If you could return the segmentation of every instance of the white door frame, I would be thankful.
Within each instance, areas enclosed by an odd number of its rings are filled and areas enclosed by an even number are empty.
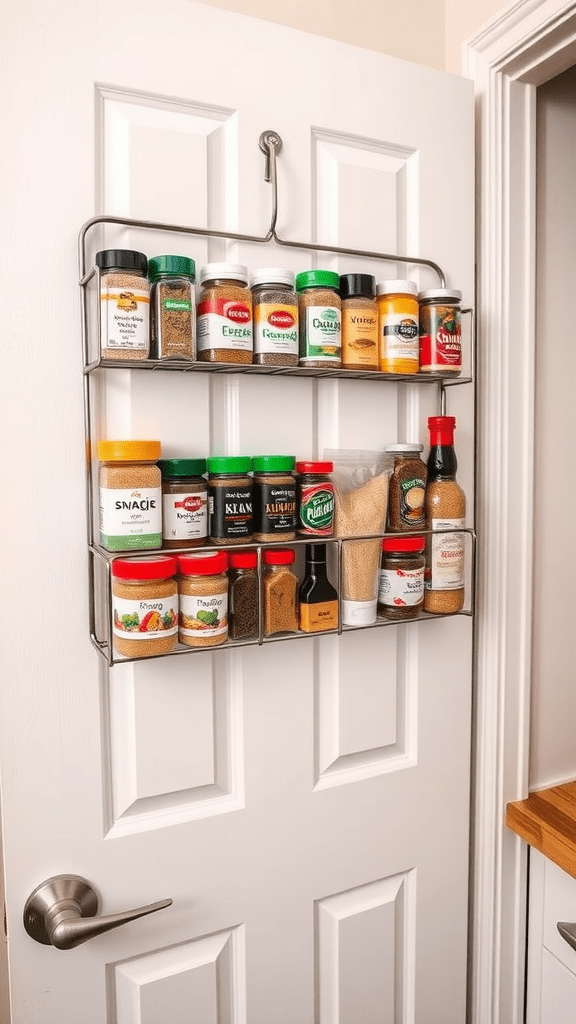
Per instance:
[[[478,307],[479,342],[477,523],[480,542],[477,643],[474,822],[474,879],[472,893],[472,982],[470,996],[470,1024],[522,1024],[524,995],[527,857],[525,845],[504,827],[505,803],[526,797],[528,786],[532,609],[533,475],[535,363],[536,88],[576,63],[576,1],[520,0],[507,8],[467,43],[463,72],[475,80],[477,101]]]

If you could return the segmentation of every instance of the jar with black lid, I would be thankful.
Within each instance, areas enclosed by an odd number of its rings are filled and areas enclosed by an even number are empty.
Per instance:
[[[298,307],[294,284],[294,272],[282,268],[263,268],[253,272],[251,280],[253,305],[254,329],[254,363],[260,365],[283,366],[297,366],[299,349],[298,322]]]
[[[295,460],[293,456],[258,456],[253,458],[252,464],[254,472],[253,483],[253,511],[254,539],[259,542],[289,541],[295,539],[296,517],[296,481],[293,475]]]
[[[425,540],[421,537],[385,537],[382,542],[382,559],[379,582],[378,603],[378,611],[387,619],[402,620],[417,618],[423,608],[425,560],[424,554]]]
[[[234,456],[232,457],[211,457],[207,458],[208,481],[209,531],[211,543],[220,545],[243,544],[252,541],[253,527],[252,481],[250,474],[252,466],[251,457]]]
[[[100,340],[101,354],[104,359],[127,360],[148,359],[150,346],[149,319],[150,286],[147,277],[148,261],[146,255],[138,251],[121,249],[109,249],[97,252],[95,262],[100,271]]]
[[[205,544],[208,533],[208,502],[205,459],[165,459],[158,462],[162,476],[163,513],[162,520],[162,536],[163,546],[167,548],[178,548],[197,547]]]
[[[378,309],[375,297],[376,289],[375,278],[367,274],[348,274],[340,276],[340,294],[342,301],[342,366],[347,369],[356,370],[378,370]]]

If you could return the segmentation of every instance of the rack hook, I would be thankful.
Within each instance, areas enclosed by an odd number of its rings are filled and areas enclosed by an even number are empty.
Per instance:
[[[271,182],[272,186],[272,213],[271,222],[267,238],[268,240],[274,237],[277,217],[278,207],[276,164],[276,158],[283,148],[283,142],[281,136],[276,132],[272,130],[266,130],[260,135],[259,142],[259,147],[266,157],[265,172],[265,178],[266,182]]]

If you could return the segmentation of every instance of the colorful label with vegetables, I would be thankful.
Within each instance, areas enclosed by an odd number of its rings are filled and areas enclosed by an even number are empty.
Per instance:
[[[306,310],[305,333],[305,350],[302,358],[324,361],[328,363],[339,363],[341,358],[341,313],[338,308],[322,306],[307,306]]]
[[[316,484],[301,485],[299,517],[300,531],[319,536],[329,536],[333,533],[334,506],[335,502],[333,485],[329,481]]]
[[[178,596],[176,594],[163,599],[157,598],[134,600],[123,599],[113,596],[114,634],[119,637],[128,637],[135,640],[156,639],[176,634],[178,627]]]
[[[432,535],[430,546],[430,572],[426,574],[426,589],[437,590],[455,590],[464,588],[464,534],[447,532]],[[431,527],[433,531],[440,530],[463,529],[465,525],[465,519],[432,519]]]
[[[383,569],[380,571],[378,601],[381,605],[401,607],[408,606],[415,606],[422,603],[424,595],[424,565],[413,570],[401,569]]]
[[[207,537],[208,525],[208,510],[207,491],[194,493],[189,495],[169,493],[163,495],[163,523],[162,528],[164,540],[190,540]]]
[[[236,300],[219,298],[201,302],[198,307],[197,334],[197,348],[198,352],[214,349],[223,349],[252,351],[252,312],[249,304]]]
[[[160,488],[124,489],[102,488],[100,490],[100,543],[109,551],[135,550],[160,547],[162,540],[162,496]]]
[[[149,342],[149,295],[147,291],[127,288],[111,287],[102,289],[100,297],[101,323],[101,349],[148,350]]]
[[[228,596],[226,592],[222,594],[200,596],[180,595],[179,631],[182,635],[208,638],[218,636],[227,632],[228,624]]]
[[[298,355],[298,306],[282,305],[261,303],[255,306],[254,313],[254,352],[258,354],[268,354],[272,353]]]

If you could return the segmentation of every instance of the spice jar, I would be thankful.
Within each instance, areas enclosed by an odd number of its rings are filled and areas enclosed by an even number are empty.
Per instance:
[[[296,278],[296,286],[299,302],[299,310],[300,366],[327,368],[341,367],[341,301],[339,293],[339,275],[334,272],[319,270],[310,270],[298,274]]]
[[[231,639],[246,639],[256,635],[258,631],[258,594],[257,553],[253,551],[232,551],[229,556],[229,635]]]
[[[462,371],[461,324],[461,290],[442,288],[419,292],[420,371],[433,374],[457,376]]]
[[[295,536],[296,518],[296,481],[293,475],[295,460],[293,456],[259,456],[252,459],[252,467],[254,472],[253,483],[253,510],[254,540],[261,542],[294,540]]]
[[[399,444],[386,446],[386,453],[393,457],[394,466],[389,482],[388,527],[391,532],[400,532],[423,528],[425,524],[425,490],[427,478],[427,468],[420,456],[424,446],[419,444]]]
[[[100,515],[100,544],[109,551],[141,550],[160,547],[162,540],[162,507],[161,474],[157,462],[161,452],[160,442],[155,440],[101,440],[97,446],[98,457],[101,462],[99,479]]]
[[[198,300],[197,339],[197,357],[199,361],[245,364],[252,363],[253,336],[252,331],[252,300],[250,290],[247,286],[248,274],[246,266],[234,263],[220,262],[206,264],[201,270],[199,279],[201,288]]]
[[[378,610],[385,618],[398,620],[416,618],[422,609],[424,598],[424,582],[425,560],[423,553],[425,546],[424,537],[387,537],[382,542],[382,561],[379,580],[378,601]]]
[[[206,471],[206,459],[169,459],[158,462],[162,477],[162,538],[164,547],[173,548],[198,547],[205,543],[208,533],[208,507],[207,482],[203,475]]]
[[[262,585],[263,595],[264,635],[268,636],[278,633],[298,631],[298,579],[290,567],[295,562],[295,554],[293,549],[270,549],[263,551],[264,568]]]
[[[298,309],[293,272],[280,268],[266,268],[254,271],[251,279],[254,323],[254,363],[261,365],[284,366],[298,366]]]
[[[228,558],[225,552],[218,551],[178,556],[180,608],[179,619],[179,641],[187,646],[200,647],[208,647],[220,645],[226,641],[228,633],[228,581],[226,573],[228,565]]]
[[[375,280],[373,276],[365,274],[348,274],[340,277],[340,294],[342,301],[342,366],[347,369],[360,370],[378,370],[378,309],[375,299]]]
[[[136,658],[169,653],[176,645],[178,626],[178,590],[175,578],[177,563],[175,556],[158,555],[144,558],[117,558],[111,563],[113,608],[113,641],[115,650],[125,657]]]
[[[112,249],[99,251],[94,259],[100,271],[100,338],[101,354],[104,359],[137,360],[149,358],[149,283],[146,277],[148,263],[146,255],[134,250]]]
[[[220,545],[249,543],[252,539],[253,527],[252,481],[249,475],[251,467],[251,458],[241,457],[211,457],[206,460],[209,474],[208,487],[209,529],[211,542]]]
[[[302,461],[296,463],[296,470],[298,474],[297,487],[297,514],[298,534],[304,536],[310,536],[329,537],[333,534],[335,499],[334,485],[329,474],[333,471],[333,463],[329,461]]]
[[[417,374],[419,367],[419,311],[417,295],[417,287],[414,282],[403,280],[386,280],[377,283],[377,300],[379,312],[379,339],[380,343],[379,366],[382,372],[405,374]]]
[[[171,255],[161,255],[150,259],[148,265],[149,278],[151,282],[150,301],[151,353],[155,359],[175,359],[194,360],[195,325],[195,298],[193,284],[195,280],[195,261],[185,256]]]
[[[457,460],[453,444],[453,438],[456,421],[454,417],[437,416],[428,418],[428,426],[430,434],[430,450],[428,460],[428,479],[425,498],[426,528],[434,532],[427,538],[426,555],[424,611],[442,614],[454,613],[462,609],[464,601],[464,533],[451,531],[461,531],[465,528],[466,499],[462,489],[456,480]]]

